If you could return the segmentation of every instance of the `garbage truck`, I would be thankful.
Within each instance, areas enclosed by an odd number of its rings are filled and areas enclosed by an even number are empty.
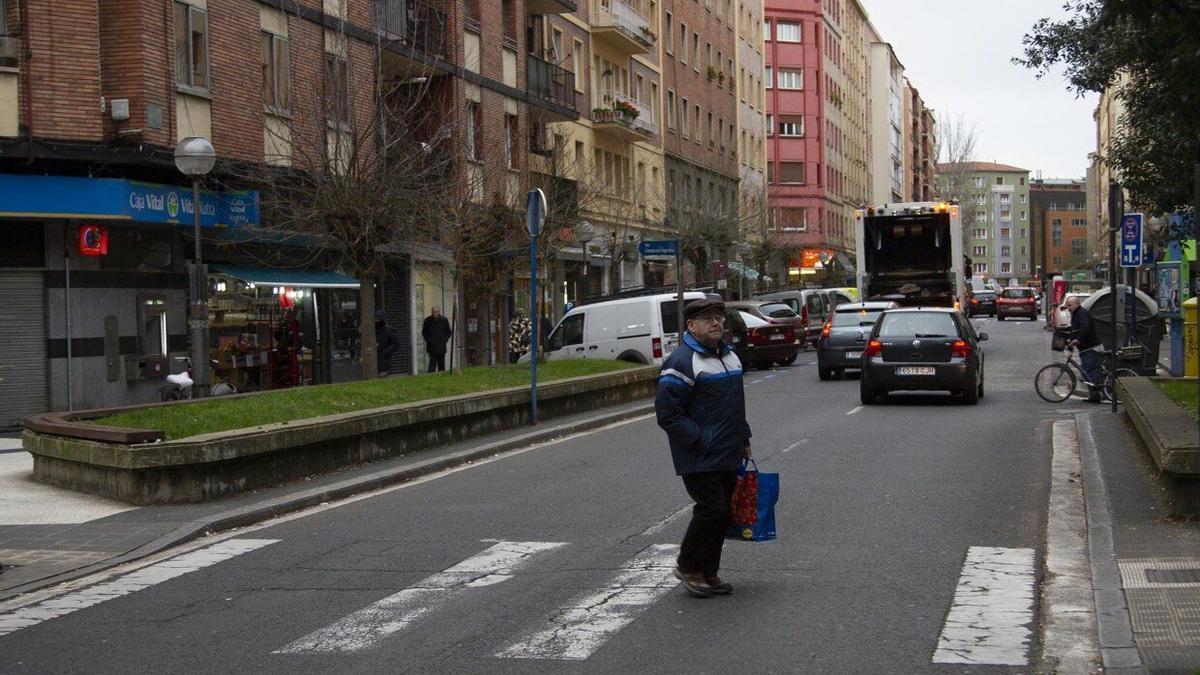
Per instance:
[[[957,204],[945,202],[909,202],[866,207],[855,211],[857,267],[857,284],[862,300],[891,300],[902,306],[940,306],[961,308],[965,300],[967,270],[963,250],[963,236],[960,211]]]

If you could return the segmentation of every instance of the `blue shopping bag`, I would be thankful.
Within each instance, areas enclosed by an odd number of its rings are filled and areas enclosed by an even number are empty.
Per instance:
[[[757,472],[757,520],[751,525],[730,525],[725,538],[743,541],[768,541],[776,538],[775,514],[775,505],[778,499],[780,487],[779,474],[759,472],[753,459],[745,459],[738,473]]]

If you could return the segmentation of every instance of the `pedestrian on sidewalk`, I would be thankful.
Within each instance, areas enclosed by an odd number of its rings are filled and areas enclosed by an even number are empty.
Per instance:
[[[441,312],[438,307],[433,307],[430,316],[426,317],[422,326],[422,335],[426,345],[426,350],[429,356],[428,372],[436,372],[445,371],[445,357],[447,349],[447,343],[452,334],[452,329],[448,320]]]
[[[396,333],[386,322],[386,313],[382,310],[376,310],[375,329],[377,357],[377,372],[381,377],[389,373],[392,358],[399,349],[399,339]]]
[[[522,310],[518,310],[508,326],[510,363],[516,364],[521,357],[530,350],[530,336],[532,327],[529,319]]]
[[[1071,314],[1070,330],[1071,338],[1078,349],[1080,353],[1081,368],[1087,378],[1089,391],[1088,402],[1097,403],[1103,402],[1099,387],[1093,385],[1098,383],[1101,356],[1095,349],[1099,344],[1094,325],[1089,311],[1082,307],[1079,296],[1069,296],[1065,303],[1068,310]]]
[[[676,474],[681,477],[687,492],[694,502],[692,517],[683,540],[675,572],[690,595],[700,597],[732,593],[732,585],[721,580],[718,575],[724,540],[730,517],[732,496],[741,460],[751,456],[750,429],[746,420],[742,366],[732,347],[722,340],[725,319],[724,304],[719,300],[704,299],[691,302],[685,308],[686,330],[680,345],[662,364],[655,402],[658,423],[667,433]]]

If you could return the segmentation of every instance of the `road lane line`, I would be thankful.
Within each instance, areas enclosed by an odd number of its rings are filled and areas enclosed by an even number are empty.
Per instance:
[[[646,609],[678,584],[672,573],[679,549],[678,545],[656,544],[645,549],[626,563],[602,590],[575,598],[548,619],[545,627],[515,642],[493,655],[502,658],[585,660]]]
[[[947,663],[1025,666],[1033,628],[1035,593],[1034,549],[1023,548],[969,547],[952,605],[946,618],[932,662]]]
[[[284,654],[357,652],[372,646],[390,635],[402,630],[415,621],[469,589],[496,584],[508,580],[520,569],[542,553],[567,545],[557,542],[514,542],[502,541],[481,552],[421,581],[301,638],[273,653]]]
[[[857,406],[851,410],[845,413],[847,415],[853,415],[859,412],[863,409],[863,405],[858,405],[860,406]]]
[[[810,439],[805,438],[797,441],[781,451],[780,454],[785,454],[805,443],[807,443]]]
[[[0,636],[112,600],[187,574],[278,542],[276,539],[229,539],[208,547],[179,555],[99,584],[37,603],[0,616]]]
[[[671,523],[678,518],[691,510],[693,506],[689,504],[681,508],[667,517],[657,522],[644,530],[640,534],[644,536],[657,534],[665,529]]]

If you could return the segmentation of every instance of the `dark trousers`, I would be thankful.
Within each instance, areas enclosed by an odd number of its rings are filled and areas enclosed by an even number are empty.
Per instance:
[[[717,576],[726,532],[731,514],[731,500],[737,477],[735,470],[717,472],[688,474],[682,476],[686,491],[695,502],[692,517],[683,540],[677,562],[681,570],[686,573],[702,573],[707,576]]]
[[[1099,385],[1100,369],[1101,362],[1103,358],[1101,354],[1094,350],[1088,351],[1081,351],[1080,356],[1081,368],[1090,383]],[[1091,398],[1101,398],[1101,390],[1097,387],[1089,386],[1089,394]]]
[[[445,370],[445,353],[440,354],[429,354],[429,363],[428,372],[437,372]]]

